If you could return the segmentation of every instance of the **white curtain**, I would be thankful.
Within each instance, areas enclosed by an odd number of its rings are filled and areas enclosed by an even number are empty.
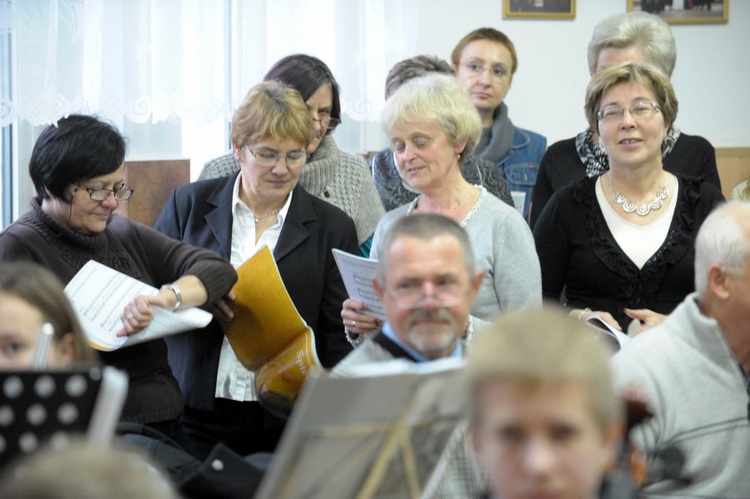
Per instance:
[[[215,122],[220,116],[229,121],[233,110],[251,86],[260,81],[264,73],[278,59],[291,53],[306,53],[320,57],[330,66],[341,87],[344,112],[349,121],[377,122],[383,99],[384,78],[392,64],[415,53],[419,0],[0,0],[0,30],[11,35],[16,53],[10,54],[15,70],[11,93],[1,104],[0,126],[22,119],[36,125],[49,124],[70,113],[95,113],[120,125],[126,118],[138,124],[177,119],[197,125]],[[352,133],[364,137],[368,132],[361,130]]]

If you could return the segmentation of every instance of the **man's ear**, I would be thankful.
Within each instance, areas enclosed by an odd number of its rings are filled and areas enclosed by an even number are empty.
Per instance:
[[[484,275],[483,270],[477,269],[472,277],[471,282],[470,280],[472,299],[472,305],[473,307],[473,302],[477,295],[481,285]]]
[[[372,279],[373,286],[380,301],[383,302],[385,292],[384,288],[381,284],[377,275],[373,275],[371,279]]]
[[[729,296],[729,290],[727,286],[727,275],[718,264],[711,264],[708,270],[707,287],[709,292],[713,295],[722,300],[726,300]]]

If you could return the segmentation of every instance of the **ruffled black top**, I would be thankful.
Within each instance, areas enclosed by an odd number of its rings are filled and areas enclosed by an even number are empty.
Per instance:
[[[596,178],[583,178],[555,193],[533,230],[542,271],[543,294],[546,299],[563,300],[568,307],[608,311],[624,328],[630,320],[624,313],[624,308],[640,309],[645,308],[668,315],[694,288],[694,240],[701,223],[723,196],[716,187],[692,177],[678,177],[679,185],[677,203],[669,230],[664,242],[640,270],[620,248],[606,223],[595,193]]]

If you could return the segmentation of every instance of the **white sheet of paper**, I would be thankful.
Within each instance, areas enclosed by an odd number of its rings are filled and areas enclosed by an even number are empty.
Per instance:
[[[91,259],[65,287],[65,293],[75,309],[90,344],[95,348],[106,351],[193,329],[205,327],[212,320],[212,314],[197,308],[192,308],[173,312],[154,306],[155,317],[147,328],[136,334],[125,337],[117,337],[116,333],[123,328],[120,318],[125,306],[137,295],[152,295],[158,293],[157,289]]]
[[[387,320],[382,304],[375,291],[372,281],[372,277],[377,273],[378,267],[378,261],[350,254],[334,248],[332,251],[347,291],[350,297],[363,303],[367,308],[363,313],[377,318],[384,322]]]
[[[602,333],[613,337],[621,348],[625,347],[632,339],[631,337],[624,333],[615,329],[607,323],[603,321],[597,316],[591,316],[585,321],[588,326]]]

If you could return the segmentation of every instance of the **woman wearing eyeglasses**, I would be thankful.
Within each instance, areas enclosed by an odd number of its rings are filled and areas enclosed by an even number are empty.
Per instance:
[[[533,189],[541,160],[546,148],[546,138],[534,132],[515,127],[508,115],[508,107],[503,101],[512,84],[513,77],[519,65],[514,44],[505,34],[492,28],[480,28],[468,34],[459,41],[451,55],[452,66],[462,85],[469,95],[481,118],[483,130],[474,155],[496,164],[503,174],[511,191],[526,193],[522,215],[527,219]]]
[[[610,66],[626,62],[649,63],[670,77],[676,65],[676,42],[669,26],[661,17],[644,12],[616,13],[606,18],[595,26],[588,48],[588,67],[591,75]],[[609,169],[607,156],[600,144],[599,138],[591,127],[575,136],[552,144],[543,157],[533,195],[530,218],[532,228],[555,191],[580,178],[598,176]],[[685,176],[696,176],[721,188],[713,146],[703,137],[683,133],[672,123],[668,131],[662,151],[663,166],[667,171]]]
[[[693,289],[694,238],[704,218],[723,197],[715,185],[690,177],[683,177],[663,170],[662,152],[668,132],[677,115],[677,101],[668,77],[652,66],[627,63],[606,69],[594,75],[586,91],[585,113],[590,126],[599,136],[609,163],[609,170],[601,176],[581,179],[555,192],[533,229],[542,270],[543,292],[546,299],[559,300],[564,290],[566,305],[580,321],[594,314],[613,327],[635,333],[661,322]]]
[[[123,334],[136,334],[151,323],[155,306],[171,310],[212,304],[229,291],[236,280],[236,274],[231,265],[215,253],[173,240],[146,226],[131,221],[114,213],[119,203],[130,198],[133,192],[123,181],[124,171],[125,141],[114,127],[91,116],[71,115],[44,129],[35,144],[29,164],[29,171],[38,195],[31,201],[31,209],[0,234],[0,261],[34,261],[51,270],[66,285],[89,260],[94,260],[160,289],[156,295],[138,297],[124,306],[121,317]],[[177,382],[169,368],[165,341],[159,339],[109,352],[99,352],[102,362],[126,370],[130,377],[128,395],[122,414],[122,420],[147,424],[178,440],[181,433],[178,418],[182,412],[183,401]]]
[[[331,71],[323,61],[312,56],[297,53],[281,59],[265,74],[264,81],[278,80],[295,89],[301,94],[314,124],[314,138],[306,150],[311,155],[299,179],[299,184],[309,193],[340,208],[354,220],[361,254],[368,257],[373,233],[378,222],[385,212],[377,190],[364,158],[340,150],[331,136],[341,121],[340,89]],[[199,176],[199,180],[229,175],[240,171],[240,165],[232,153],[207,162]]]
[[[541,282],[539,262],[534,249],[534,241],[529,227],[516,210],[488,192],[484,186],[470,184],[461,173],[462,165],[471,155],[482,129],[478,113],[455,76],[432,72],[406,82],[387,99],[383,114],[383,127],[388,135],[400,175],[419,195],[411,202],[389,212],[377,226],[371,255],[376,259],[381,251],[380,242],[387,228],[400,217],[418,213],[437,213],[452,219],[467,231],[478,267],[483,271],[484,276],[472,309],[472,316],[485,320],[502,311],[541,306]],[[371,333],[381,325],[368,313],[361,302],[351,298],[344,301],[341,314],[345,321],[350,340],[354,343],[365,340],[362,334]],[[467,327],[467,340],[471,330]]]
[[[283,282],[299,313],[314,333],[318,356],[324,367],[332,367],[352,349],[344,336],[340,306],[347,295],[332,253],[333,247],[352,253],[357,253],[357,236],[353,221],[342,210],[307,193],[297,182],[306,169],[307,149],[317,136],[306,105],[297,90],[273,80],[253,87],[234,114],[231,131],[233,155],[242,168],[238,174],[194,183],[181,187],[172,193],[156,224],[157,229],[172,237],[214,250],[238,267],[265,245],[271,250]],[[199,448],[208,453],[216,442],[223,442],[241,455],[274,450],[284,424],[261,407],[254,389],[253,374],[241,365],[220,327],[207,329],[168,338],[170,362],[186,398],[184,426]]]

